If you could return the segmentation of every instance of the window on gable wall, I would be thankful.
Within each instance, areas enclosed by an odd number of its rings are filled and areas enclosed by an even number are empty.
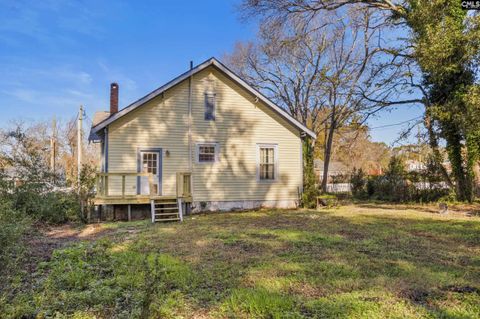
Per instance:
[[[215,120],[215,116],[216,98],[216,94],[212,93],[205,93],[205,114],[204,119],[207,120]]]
[[[259,180],[275,180],[276,176],[276,145],[258,145],[258,158],[259,156],[258,165],[258,176]]]

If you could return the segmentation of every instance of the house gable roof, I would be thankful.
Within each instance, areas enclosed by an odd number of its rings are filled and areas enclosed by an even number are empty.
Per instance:
[[[209,59],[177,77],[160,87],[143,97],[97,124],[92,127],[91,134],[95,134],[96,133],[121,117],[127,114],[171,88],[199,72],[210,66],[214,66],[225,74],[242,87],[258,98],[280,115],[295,127],[315,139],[317,135],[291,116],[283,109],[274,103],[238,76],[219,61],[213,57]]]

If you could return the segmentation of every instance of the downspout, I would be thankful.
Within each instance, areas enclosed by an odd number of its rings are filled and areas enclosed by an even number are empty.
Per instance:
[[[192,147],[192,127],[193,123],[192,116],[192,83],[193,73],[190,74],[189,81],[189,85],[188,108],[188,138],[189,158],[188,165],[189,163],[190,181],[190,193],[192,201],[190,208],[192,207],[194,195],[194,178],[192,158],[193,154]],[[193,68],[193,61],[190,61],[190,72]],[[187,212],[190,210],[188,209],[185,211]]]
[[[303,144],[306,137],[306,133],[305,132],[301,132],[300,135],[300,164],[301,180],[299,190],[299,203],[301,200],[301,194],[303,193],[304,177],[304,163]]]
[[[301,178],[300,180],[300,184],[298,188],[298,203],[297,207],[300,207],[302,204],[302,196],[304,188],[303,186],[304,184],[304,165],[303,148],[303,144],[305,136],[305,132],[301,132],[300,135],[300,174]]]
[[[189,158],[188,164],[189,166],[189,171],[192,172],[192,166],[193,168],[192,161],[192,75],[190,75],[189,80],[189,85],[188,106],[188,138]],[[194,69],[193,68],[193,61],[190,61],[190,70]]]

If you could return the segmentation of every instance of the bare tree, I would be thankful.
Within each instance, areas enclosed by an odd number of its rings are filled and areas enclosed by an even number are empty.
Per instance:
[[[314,127],[320,110],[324,107],[324,99],[320,91],[322,76],[325,67],[323,58],[327,46],[325,34],[315,33],[304,34],[304,30],[301,21],[296,22],[288,28],[273,21],[262,25],[256,42],[237,43],[233,53],[225,57],[226,62],[234,69],[248,82],[278,104],[282,106],[299,121],[310,128]]]
[[[249,82],[285,108],[300,121],[317,132],[323,132],[325,139],[323,146],[324,174],[322,181],[322,188],[325,193],[334,139],[337,130],[350,123],[353,119],[361,125],[373,114],[392,104],[385,101],[399,92],[405,81],[401,82],[405,68],[404,64],[380,59],[386,49],[380,46],[381,33],[384,26],[381,18],[373,15],[367,7],[353,10],[313,16],[306,20],[304,16],[291,17],[287,20],[281,19],[265,19],[260,30],[258,43],[238,44],[233,54],[226,59]]]
[[[334,11],[348,5],[352,5],[361,4],[368,8],[373,8],[388,11],[386,12],[393,13],[399,17],[404,17],[405,13],[406,1],[384,0],[244,0],[241,6],[242,11],[247,15],[267,16],[282,19],[288,18],[293,15],[303,15],[310,19],[321,11]]]
[[[384,16],[383,23],[393,28],[400,27],[396,32],[397,37],[392,43],[392,48],[386,50],[396,61],[403,60],[416,67],[412,69],[421,82],[411,81],[411,89],[420,97],[409,100],[383,100],[385,104],[394,105],[420,103],[426,108],[424,121],[436,163],[440,168],[445,181],[455,188],[457,199],[472,201],[473,193],[474,166],[478,165],[480,154],[478,150],[478,123],[475,119],[476,104],[470,93],[478,88],[479,34],[480,16],[462,11],[453,0],[425,2],[420,4],[414,1],[394,0],[244,0],[242,6],[243,11],[251,16],[257,16],[264,20],[287,21],[301,17],[308,21],[325,12],[341,10],[359,6],[376,10],[376,14]],[[439,145],[445,144],[451,167],[451,175],[442,166]],[[405,89],[405,95],[416,96]],[[379,102],[383,99],[372,99]]]
[[[0,168],[11,168],[16,170],[20,175],[25,169],[36,168],[41,168],[42,174],[35,174],[42,180],[57,184],[56,186],[71,186],[76,184],[77,178],[77,129],[75,119],[64,122],[58,121],[56,136],[57,136],[57,142],[55,176],[51,173],[50,160],[51,151],[50,139],[53,133],[48,122],[36,122],[30,123],[22,121],[15,121],[7,127],[0,130]],[[98,161],[97,159],[98,155],[95,149],[96,145],[89,144],[84,140],[84,149],[83,164],[95,167]]]

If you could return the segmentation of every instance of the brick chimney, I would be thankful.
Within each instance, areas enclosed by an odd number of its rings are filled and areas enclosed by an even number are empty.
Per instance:
[[[110,114],[114,114],[118,112],[118,101],[119,87],[117,83],[111,83],[110,88]]]

